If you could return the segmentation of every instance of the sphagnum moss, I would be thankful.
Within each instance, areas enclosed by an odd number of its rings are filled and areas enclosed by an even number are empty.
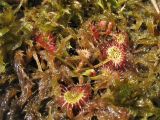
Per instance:
[[[8,120],[12,119],[17,120],[29,119],[56,120],[64,119],[77,120],[88,120],[92,119],[105,120],[128,120],[133,119],[149,120],[151,119],[156,120],[160,120],[160,107],[159,103],[160,99],[160,56],[160,41],[160,28],[160,16],[156,11],[150,0],[130,0],[126,1],[112,0],[108,1],[104,0],[86,0],[80,1],[76,0],[72,1],[68,0],[42,0],[38,1],[30,0],[19,1],[12,0],[8,3],[1,0],[0,3],[0,112],[1,110],[0,119]]]

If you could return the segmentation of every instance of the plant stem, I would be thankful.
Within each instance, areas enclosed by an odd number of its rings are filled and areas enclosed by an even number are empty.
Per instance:
[[[93,67],[96,68],[97,68],[102,66],[111,60],[107,59],[98,64]]]
[[[61,61],[61,62],[65,64],[71,68],[75,70],[76,68],[71,64],[65,61],[65,60],[58,56],[56,56],[57,59]]]

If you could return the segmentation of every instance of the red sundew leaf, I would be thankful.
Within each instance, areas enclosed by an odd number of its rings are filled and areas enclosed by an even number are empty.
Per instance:
[[[106,28],[107,22],[103,20],[98,23],[99,28],[104,29]]]
[[[58,102],[58,104],[62,107],[60,108],[64,108],[68,111],[69,111],[74,108],[78,108],[77,109],[81,110],[84,105],[88,102],[91,94],[91,86],[89,85],[85,85],[81,86],[74,86],[66,88],[62,88],[62,93],[57,102]]]
[[[94,71],[92,73],[91,71],[91,76],[96,76],[97,73]]]
[[[108,25],[106,32],[106,35],[108,35],[112,32],[114,25],[114,23],[113,22],[109,22]]]
[[[105,59],[109,59],[109,62],[106,63],[107,66],[108,64],[110,68],[117,68],[115,69],[123,68],[126,64],[126,50],[124,46],[122,45],[121,45],[114,43],[109,44],[109,42],[106,46],[105,43],[102,47],[101,45],[102,58]]]
[[[36,42],[40,44],[40,46],[52,53],[54,52],[56,48],[55,47],[55,39],[53,35],[51,34],[41,34],[36,37]]]
[[[97,26],[92,25],[91,28],[92,33],[95,40],[98,40],[100,36],[100,35],[96,27]]]
[[[123,31],[122,32],[116,33],[112,33],[112,36],[115,43],[116,41],[116,44],[123,45],[126,49],[129,45],[129,38],[127,33]]]

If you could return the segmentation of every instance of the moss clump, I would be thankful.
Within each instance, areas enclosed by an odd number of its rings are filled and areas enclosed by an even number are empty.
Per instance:
[[[108,0],[110,1],[102,0],[43,0],[38,2],[25,0],[8,2],[0,1],[0,112],[1,110],[0,119],[14,119],[18,120],[29,119],[57,120],[64,119],[78,120],[98,119],[121,120],[138,119],[145,120],[150,119],[159,120],[160,118],[160,53],[160,15],[156,13],[154,8],[149,0]],[[67,106],[70,109],[64,109],[63,104],[58,104],[63,100],[59,97],[64,95],[65,100],[72,104]],[[118,50],[122,53],[120,56],[109,49],[110,46],[119,46],[114,51]],[[80,106],[72,105],[77,101]],[[76,88],[71,91],[64,92],[72,88]],[[42,39],[46,35],[47,39]],[[106,49],[110,54],[106,53]]]

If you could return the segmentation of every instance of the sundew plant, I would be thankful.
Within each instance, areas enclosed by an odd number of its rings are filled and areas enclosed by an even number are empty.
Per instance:
[[[160,2],[153,0],[1,0],[0,3],[0,120],[160,120],[160,14],[159,10],[160,6]]]

